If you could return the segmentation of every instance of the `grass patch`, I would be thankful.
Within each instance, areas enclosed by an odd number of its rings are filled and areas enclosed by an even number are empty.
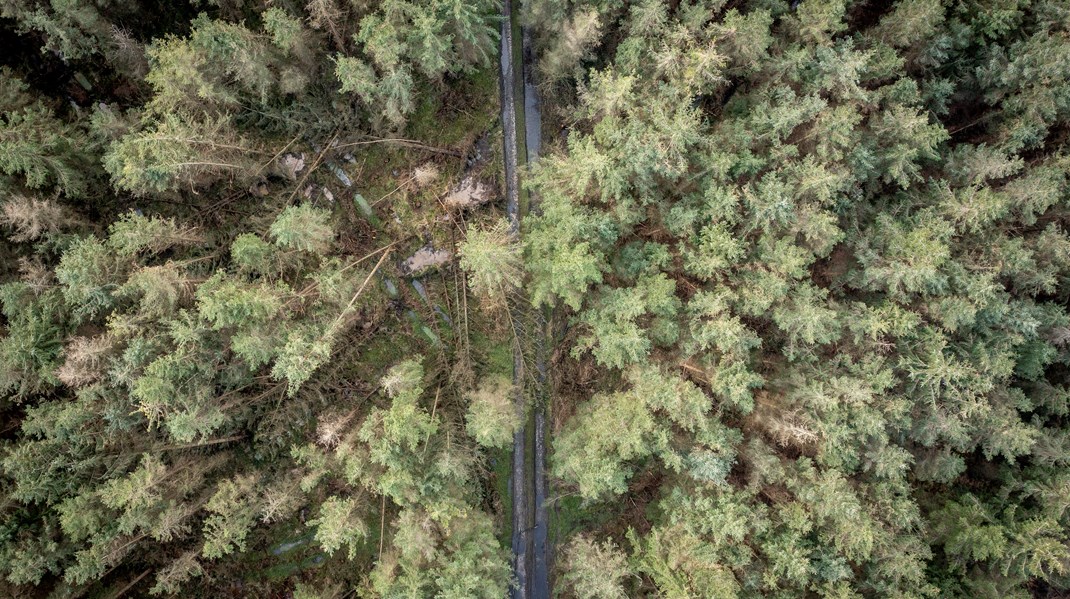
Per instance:
[[[365,347],[358,360],[362,369],[377,372],[384,372],[391,367],[402,361],[411,355],[410,349],[406,344],[398,343],[397,339],[391,336],[377,335],[374,340]]]
[[[555,545],[559,546],[566,542],[577,530],[597,530],[613,519],[619,509],[602,503],[592,503],[585,506],[581,497],[575,496],[562,496],[553,501],[549,510],[549,516],[550,538]]]
[[[457,81],[447,81],[446,91],[440,91],[438,84],[427,82],[421,83],[419,91],[420,99],[418,106],[410,117],[407,132],[411,137],[432,145],[451,148],[466,147],[474,143],[476,136],[494,126],[498,118],[498,78],[497,65],[493,64],[468,75]]]
[[[505,448],[490,450],[487,454],[493,477],[493,488],[499,501],[500,511],[497,515],[498,524],[497,531],[497,537],[502,547],[511,549],[512,527],[512,498],[510,486],[510,477],[512,473],[512,462],[513,456],[512,445]]]

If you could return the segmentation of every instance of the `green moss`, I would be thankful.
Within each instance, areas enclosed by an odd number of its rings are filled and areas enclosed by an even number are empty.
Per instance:
[[[375,338],[371,343],[366,346],[359,359],[362,369],[366,371],[385,372],[388,368],[412,355],[405,343],[398,343],[397,337],[380,335]]]
[[[409,119],[406,131],[410,138],[441,147],[466,147],[475,141],[476,136],[492,127],[498,118],[497,64],[469,74],[457,82],[451,82],[449,91],[444,93],[435,90],[430,82],[421,83],[419,92],[420,100],[416,109]]]
[[[555,544],[562,544],[577,531],[584,530],[595,530],[613,519],[616,510],[612,506],[601,503],[593,503],[585,505],[582,499],[577,496],[572,495],[561,497],[553,501],[549,509],[550,531],[551,538]]]
[[[488,451],[488,459],[493,475],[493,489],[498,499],[501,510],[497,515],[498,524],[497,537],[503,547],[511,547],[512,527],[512,497],[510,487],[510,478],[512,470],[513,451],[511,445],[509,447]]]
[[[470,335],[470,341],[473,354],[479,365],[479,376],[497,375],[511,377],[513,373],[513,358],[511,342],[507,339],[493,338],[481,331],[473,329]]]

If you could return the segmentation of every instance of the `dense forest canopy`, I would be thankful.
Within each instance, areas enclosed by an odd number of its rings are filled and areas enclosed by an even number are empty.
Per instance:
[[[530,0],[515,3],[516,23],[502,22],[502,5],[484,0],[0,0],[0,597],[502,597],[517,583],[510,548],[514,433],[531,428],[531,410],[547,409],[553,594],[562,597],[1058,597],[1070,592],[1070,8],[1065,0]],[[500,39],[511,26],[541,95],[543,148],[539,160],[521,168],[525,218],[506,208],[499,72]],[[542,350],[549,358],[549,402],[529,392]]]
[[[582,533],[567,551],[565,585],[578,595],[749,596],[1055,596],[1068,585],[1067,371],[1068,347],[1067,126],[1070,115],[1070,6],[1062,2],[902,2],[598,3],[582,6],[532,4],[528,11],[546,45],[545,81],[574,92],[567,144],[533,171],[531,182],[544,201],[526,239],[534,302],[563,303],[571,309],[570,371],[586,378],[572,392],[583,396],[555,439],[554,472],[587,501],[608,502],[627,495],[645,503],[596,534]],[[616,570],[600,567],[610,555],[626,558]]]

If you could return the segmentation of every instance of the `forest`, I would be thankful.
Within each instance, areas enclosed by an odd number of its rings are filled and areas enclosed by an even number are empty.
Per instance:
[[[0,598],[530,599],[881,598],[1053,599],[1070,596],[1070,4],[1058,0],[0,0]]]

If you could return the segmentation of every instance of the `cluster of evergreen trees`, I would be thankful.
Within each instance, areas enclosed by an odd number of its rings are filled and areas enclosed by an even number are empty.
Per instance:
[[[494,88],[472,83],[496,73],[497,7],[482,0],[174,3],[13,0],[0,5],[5,42],[26,50],[0,60],[0,353],[0,597],[56,597],[138,595],[343,597],[358,588],[362,596],[503,597],[510,582],[509,557],[499,542],[502,509],[489,496],[485,447],[497,447],[515,418],[497,373],[478,387],[476,377],[493,368],[468,346],[430,342],[436,313],[399,285],[399,262],[426,237],[464,237],[433,201],[439,191],[393,170],[441,156],[452,177],[478,130],[426,139],[427,127],[454,109],[496,115]],[[426,283],[457,323],[469,314],[455,298],[466,286],[443,275]],[[399,182],[405,189],[374,208],[358,194]],[[435,154],[390,144],[407,133],[447,148]],[[474,232],[465,259],[486,263],[496,251]],[[452,88],[491,89],[440,109]],[[474,306],[471,337],[482,329]],[[424,129],[405,129],[418,116]]]
[[[554,441],[553,471],[577,494],[601,507],[629,498],[641,507],[577,534],[565,548],[561,584],[572,596],[987,597],[1061,596],[1070,586],[1070,448],[1067,427],[1070,351],[1070,185],[1070,7],[1065,2],[900,0],[894,3],[825,0],[637,2],[532,3],[527,13],[542,42],[544,84],[573,103],[561,116],[569,128],[566,144],[531,173],[543,205],[525,240],[535,302],[566,304],[572,326],[562,380],[593,367],[599,374],[558,402],[572,413]]]

